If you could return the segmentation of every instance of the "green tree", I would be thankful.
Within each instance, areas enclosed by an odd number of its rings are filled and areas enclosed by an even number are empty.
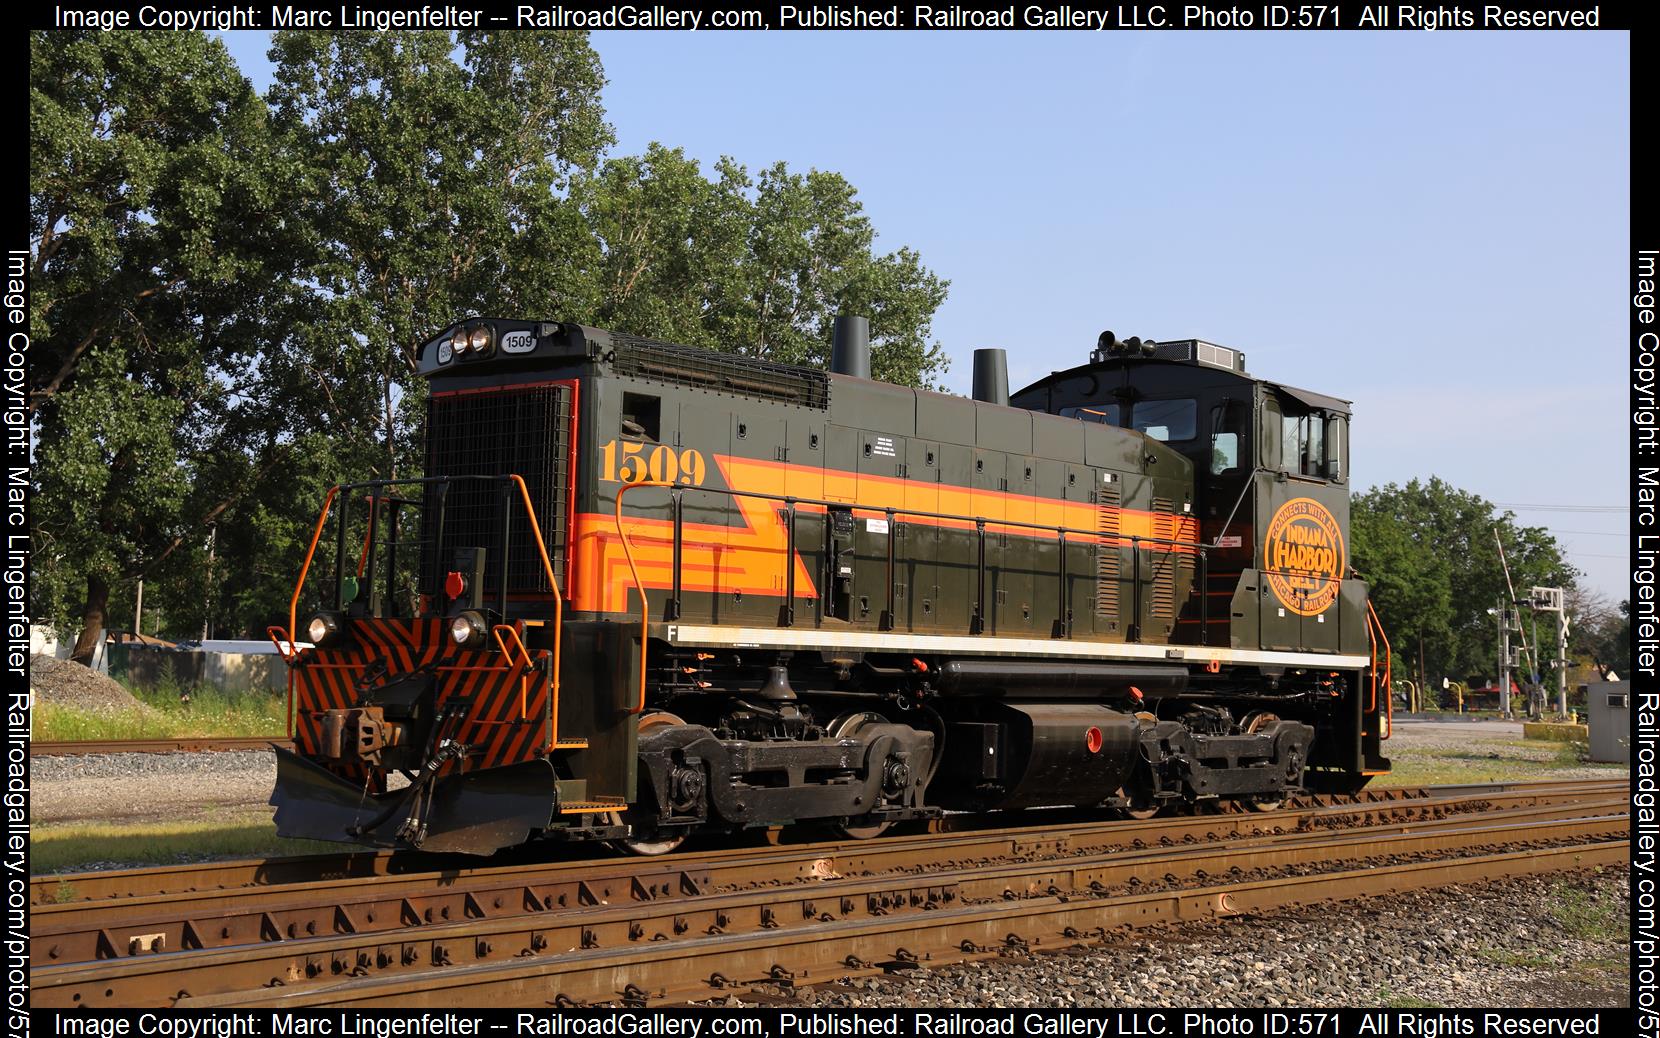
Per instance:
[[[732,159],[721,159],[710,178],[680,150],[653,143],[643,156],[611,159],[593,176],[579,180],[574,190],[599,249],[598,301],[591,320],[605,327],[794,364],[824,366],[828,360],[831,324],[838,313],[862,314],[871,319],[873,377],[897,383],[931,388],[947,365],[942,348],[930,340],[932,319],[947,294],[948,283],[923,266],[916,252],[903,248],[883,255],[874,251],[876,233],[851,184],[839,174],[815,170],[794,174],[781,162],[753,177]]]
[[[604,80],[598,58],[582,33],[397,32],[277,32],[271,52],[276,76],[269,95],[284,148],[307,159],[302,218],[314,235],[307,269],[313,313],[287,359],[295,372],[327,388],[318,418],[336,442],[353,442],[355,462],[382,479],[406,473],[424,388],[411,378],[421,343],[436,330],[471,312],[552,315],[590,310],[592,250],[580,215],[565,196],[572,171],[590,168],[612,138],[598,99]],[[379,444],[378,460],[363,447]]]
[[[271,420],[258,390],[262,334],[293,271],[295,228],[283,215],[292,171],[271,148],[265,107],[216,39],[193,33],[36,32],[30,38],[30,210],[33,364],[29,397],[38,436],[35,475],[35,614],[82,630],[74,656],[89,659],[97,631],[107,624],[111,588],[190,571],[209,526],[283,460],[282,424]]]
[[[1496,674],[1496,625],[1487,612],[1508,591],[1494,532],[1502,542],[1517,596],[1524,598],[1532,585],[1573,588],[1575,572],[1546,528],[1521,526],[1511,512],[1498,513],[1493,503],[1433,476],[1426,482],[1415,479],[1403,486],[1392,483],[1354,496],[1351,511],[1353,553],[1356,569],[1373,583],[1375,605],[1400,654],[1416,662],[1418,637],[1422,637],[1425,681],[1438,684],[1439,678]]]

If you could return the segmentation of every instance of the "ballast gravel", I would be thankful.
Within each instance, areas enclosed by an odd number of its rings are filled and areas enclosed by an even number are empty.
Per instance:
[[[766,1003],[793,1002],[804,1006],[913,1008],[1162,1007],[1620,1007],[1630,1005],[1625,923],[1629,910],[1629,877],[1620,869],[1558,877],[1533,877],[1430,891],[1322,908],[1124,933],[1100,948],[954,965],[791,991],[771,989]]]
[[[276,771],[274,753],[267,751],[69,755],[31,758],[31,820],[36,823],[170,819],[196,814],[205,808],[265,806],[273,787]]]

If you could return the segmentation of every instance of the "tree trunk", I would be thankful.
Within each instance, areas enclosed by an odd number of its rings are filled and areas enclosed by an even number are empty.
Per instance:
[[[73,661],[91,667],[97,644],[105,626],[109,593],[108,583],[99,575],[89,575],[87,581],[87,599],[83,614],[83,626],[71,657]]]

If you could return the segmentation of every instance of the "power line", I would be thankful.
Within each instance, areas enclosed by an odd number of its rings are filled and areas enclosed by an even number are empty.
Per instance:
[[[1630,534],[1625,532],[1615,532],[1615,533],[1595,531],[1568,530],[1551,528],[1553,533],[1562,534],[1603,536],[1608,537],[1629,538]]]
[[[1517,510],[1534,511],[1548,511],[1578,513],[1616,513],[1629,512],[1629,506],[1619,505],[1556,505],[1494,502],[1495,507]]]

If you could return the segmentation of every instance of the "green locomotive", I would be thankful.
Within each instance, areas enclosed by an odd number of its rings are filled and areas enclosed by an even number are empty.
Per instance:
[[[537,838],[609,839],[642,854],[669,851],[691,832],[815,822],[858,836],[937,813],[1070,805],[1142,813],[1220,797],[1271,806],[1298,789],[1354,790],[1388,767],[1387,649],[1362,582],[1348,570],[1347,403],[1247,375],[1242,353],[1204,342],[1100,338],[1089,361],[1008,396],[1001,351],[977,351],[974,400],[870,381],[866,323],[839,318],[829,373],[572,325],[477,317],[448,328],[423,347],[420,372],[430,379],[424,479],[339,486],[323,506],[285,628],[271,632],[289,659],[292,751],[279,750],[276,824],[283,835],[482,854]],[[305,597],[323,604],[296,633]],[[333,559],[312,566],[327,532]]]

